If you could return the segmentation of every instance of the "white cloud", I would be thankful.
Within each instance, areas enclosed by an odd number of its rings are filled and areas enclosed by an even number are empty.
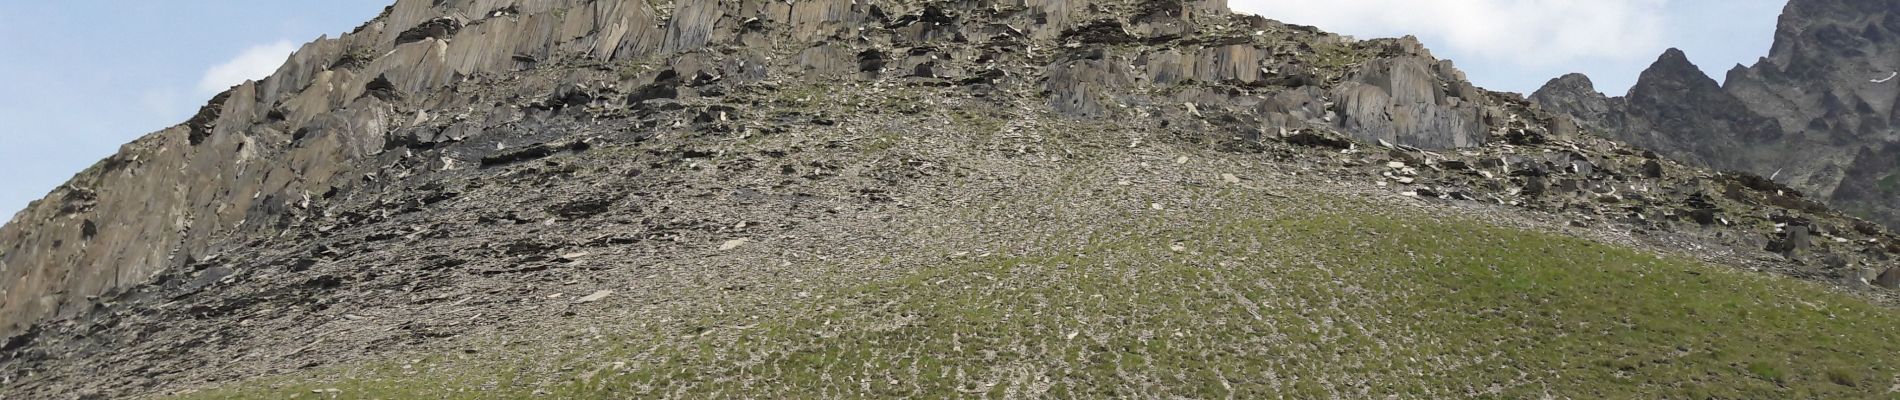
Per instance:
[[[1410,34],[1419,36],[1431,48],[1521,66],[1550,66],[1585,61],[1625,61],[1652,58],[1664,35],[1664,0],[1231,0],[1232,9],[1286,22],[1316,26],[1329,31],[1361,37],[1386,37]]]
[[[211,93],[219,92],[249,80],[261,79],[268,76],[285,63],[289,56],[296,50],[296,46],[288,40],[281,40],[270,44],[251,47],[225,63],[210,68],[201,80],[197,88],[201,91]]]

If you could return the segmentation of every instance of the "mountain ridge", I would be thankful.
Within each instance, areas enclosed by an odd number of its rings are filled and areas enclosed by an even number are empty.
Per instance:
[[[1544,108],[1574,116],[1611,137],[1628,140],[1654,150],[1714,167],[1769,176],[1857,214],[1893,226],[1900,223],[1900,212],[1893,209],[1900,194],[1879,183],[1898,172],[1888,160],[1898,151],[1894,108],[1900,89],[1883,79],[1900,68],[1891,61],[1900,51],[1900,9],[1889,2],[1853,0],[1794,0],[1783,10],[1771,52],[1752,66],[1735,65],[1718,87],[1704,75],[1681,72],[1680,50],[1672,49],[1647,70],[1629,96],[1611,98],[1557,78],[1533,95]],[[1611,112],[1577,106],[1601,103],[1628,103]]]
[[[428,351],[490,356],[512,347],[507,338],[589,334],[607,321],[674,341],[746,330],[756,306],[802,301],[836,287],[895,278],[949,260],[1073,253],[1079,241],[1136,237],[1146,247],[1152,232],[1192,231],[1192,224],[1287,210],[1398,208],[1476,214],[1640,249],[1695,249],[1703,261],[1808,280],[1880,304],[1893,303],[1900,238],[1760,176],[1704,170],[1595,136],[1517,95],[1479,90],[1413,38],[1355,41],[1307,27],[1227,13],[1219,1],[803,2],[401,1],[353,33],[304,45],[272,78],[237,86],[186,123],[135,141],[0,230],[0,337],[6,391],[28,397],[152,395]],[[1167,255],[1194,249],[1184,240],[1159,245]]]
[[[10,222],[10,232],[1,233],[0,273],[9,286],[0,305],[0,319],[12,333],[37,316],[76,312],[86,297],[143,280],[159,270],[183,266],[214,253],[212,239],[227,232],[256,233],[289,223],[291,212],[350,180],[373,176],[373,171],[349,171],[349,163],[388,155],[389,143],[436,139],[389,137],[383,133],[425,120],[392,114],[403,93],[424,93],[473,76],[519,70],[564,56],[607,61],[663,56],[708,45],[716,25],[729,47],[759,41],[757,21],[726,15],[746,11],[782,24],[790,43],[819,43],[795,53],[799,67],[839,77],[865,68],[859,54],[845,54],[827,38],[850,38],[840,27],[888,17],[877,6],[831,1],[780,5],[685,2],[666,19],[664,29],[651,27],[663,10],[617,2],[499,1],[436,4],[401,0],[372,21],[338,38],[325,38],[302,45],[274,75],[219,94],[187,122],[136,140],[14,218],[43,225],[31,228]],[[1351,84],[1349,97],[1370,99],[1339,119],[1370,138],[1436,147],[1473,144],[1489,133],[1477,121],[1480,112],[1469,104],[1441,105],[1434,84],[1394,88],[1391,76],[1378,75]],[[1161,8],[1138,10],[1129,27],[1114,21],[1106,30],[1069,30],[1070,2],[1028,2],[1018,6],[1038,14],[1040,30],[1001,25],[981,28],[984,33],[1004,37],[1027,34],[1046,39],[1069,37],[1099,45],[1121,43],[1129,31],[1161,38],[1183,35],[1196,10],[1225,9],[1222,2],[1163,2]],[[1266,56],[1259,47],[1213,42],[1198,54],[1161,52],[1144,61],[1157,66],[1144,78],[1166,85],[1200,79],[1255,84],[1270,81],[1256,65]],[[1051,105],[1065,114],[1088,117],[1109,114],[1093,86],[1125,83],[1104,79],[1127,71],[1084,58],[1056,68]],[[1310,123],[1331,125],[1314,91],[1294,91],[1266,103],[1278,126],[1297,129]],[[925,16],[885,28],[900,31],[898,40],[928,41],[963,34],[933,27]],[[1411,60],[1388,68],[1411,80],[1455,78],[1455,70]],[[741,78],[758,79],[764,59],[732,59],[695,67],[733,69]],[[117,265],[110,269],[46,270],[50,261]],[[934,75],[925,54],[906,60],[903,73]],[[1382,120],[1389,104],[1406,104],[1395,113],[1424,116],[1396,124]],[[162,176],[131,179],[128,168],[160,164]],[[104,227],[103,245],[63,246],[67,241],[90,242],[95,236],[85,226]],[[1424,53],[1423,47],[1412,41],[1393,46],[1394,56]],[[1277,79],[1308,80],[1312,72],[1287,71]],[[102,207],[101,219],[78,216]],[[103,188],[124,190],[103,196],[92,193]],[[956,71],[982,81],[981,71]],[[1469,94],[1469,82],[1453,86]],[[1246,42],[1243,35],[1218,40]],[[168,193],[146,199],[139,193]],[[1219,34],[1244,35],[1238,28]]]

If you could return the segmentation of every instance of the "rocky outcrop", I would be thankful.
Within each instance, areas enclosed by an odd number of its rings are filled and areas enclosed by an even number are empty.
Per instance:
[[[1593,131],[1603,131],[1605,123],[1613,124],[1617,121],[1612,120],[1620,115],[1622,105],[1595,89],[1594,83],[1587,75],[1572,73],[1551,80],[1529,98],[1546,110],[1559,111],[1577,118],[1577,123]]]
[[[1770,55],[1751,67],[1735,66],[1720,85],[1689,63],[1680,51],[1672,49],[1649,68],[1626,97],[1607,98],[1574,76],[1555,79],[1532,96],[1542,107],[1575,117],[1584,127],[1666,154],[1712,166],[1768,176],[1841,207],[1892,226],[1900,226],[1900,190],[1885,190],[1881,182],[1900,174],[1900,166],[1880,160],[1900,141],[1895,109],[1900,101],[1900,80],[1890,80],[1900,68],[1893,60],[1900,59],[1900,4],[1874,0],[1794,0],[1785,8]]]
[[[1495,123],[1495,119],[1486,119],[1483,94],[1467,81],[1451,62],[1436,60],[1414,38],[1405,38],[1397,48],[1398,54],[1370,61],[1334,89],[1332,97],[1338,99],[1341,117],[1340,128],[1363,140],[1393,142],[1431,148],[1449,148],[1468,147],[1484,143],[1489,137],[1488,123]]]

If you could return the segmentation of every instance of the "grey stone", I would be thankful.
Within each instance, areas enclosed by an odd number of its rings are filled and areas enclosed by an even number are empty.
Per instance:
[[[579,304],[583,304],[597,302],[611,296],[614,292],[611,290],[599,290],[593,293],[575,300],[574,303]]]
[[[1879,275],[1873,282],[1878,286],[1890,289],[1900,289],[1900,267],[1895,267],[1887,270]]]

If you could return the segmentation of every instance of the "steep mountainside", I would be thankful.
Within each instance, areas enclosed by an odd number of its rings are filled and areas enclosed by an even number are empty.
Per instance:
[[[1900,82],[1892,76],[1900,70],[1900,3],[1882,0],[1794,0],[1786,7],[1770,54],[1752,67],[1737,66],[1728,72],[1725,84],[1717,84],[1689,62],[1679,50],[1671,49],[1644,73],[1626,97],[1609,98],[1599,93],[1580,75],[1557,78],[1532,96],[1544,108],[1576,117],[1583,126],[1642,147],[1713,167],[1767,175],[1835,206],[1892,226],[1900,226],[1900,111]]]
[[[136,141],[20,214],[0,234],[0,280],[7,288],[0,310],[6,333],[15,333],[40,317],[85,311],[94,297],[271,237],[325,216],[323,204],[375,189],[501,164],[508,154],[553,152],[539,149],[577,133],[540,127],[524,114],[606,107],[597,118],[665,130],[730,120],[733,106],[706,105],[684,111],[680,97],[720,100],[722,90],[700,93],[707,84],[784,86],[821,81],[879,81],[986,88],[1034,85],[1053,113],[1082,118],[1139,118],[1143,111],[1125,106],[1198,104],[1197,114],[1230,120],[1231,131],[1209,136],[1250,138],[1313,126],[1341,128],[1359,137],[1434,148],[1476,145],[1509,126],[1507,105],[1470,86],[1449,63],[1438,62],[1410,39],[1357,43],[1260,19],[1231,16],[1220,2],[1071,3],[887,5],[844,2],[691,2],[659,6],[614,1],[404,1],[350,35],[308,43],[268,80],[240,85],[214,99],[191,121]],[[561,69],[566,75],[527,81],[520,71]],[[498,125],[543,138],[490,134]],[[660,118],[677,111],[697,115],[682,122]]]
[[[339,392],[259,379],[361,366],[365,387],[456,370],[453,383],[349,392],[358,397],[480,397],[483,390],[522,397],[578,382],[592,396],[708,398],[740,391],[817,397],[1052,393],[1055,379],[1109,391],[1083,394],[1158,397],[1202,390],[1156,360],[1101,356],[1167,350],[1166,337],[1206,344],[1237,328],[1245,338],[1197,348],[1208,356],[1260,360],[1287,351],[1334,360],[1191,373],[1258,376],[1230,394],[1288,387],[1313,396],[1518,394],[1559,385],[1569,394],[1679,393],[1672,374],[1606,392],[1578,382],[1695,365],[1700,380],[1737,383],[1730,397],[1781,393],[1862,394],[1894,375],[1866,325],[1887,323],[1899,274],[1900,237],[1755,175],[1712,172],[1574,130],[1519,96],[1479,90],[1412,38],[1360,41],[1228,11],[1220,0],[820,1],[402,0],[354,32],[305,44],[274,76],[221,93],[190,121],[135,141],[16,216],[0,233],[0,395],[25,398],[112,397],[189,392],[220,383],[275,385],[335,397]],[[1483,363],[1512,331],[1535,339],[1567,332],[1542,302],[1621,298],[1642,323],[1597,307],[1576,322],[1631,341],[1563,342],[1501,369]],[[1658,349],[1642,332],[1671,332],[1687,312],[1722,330],[1702,337],[1746,336],[1749,340],[1671,343],[1692,359],[1630,360]],[[1012,308],[1061,299],[1144,299],[1131,293],[1180,294],[1119,308],[1100,301],[1023,309],[984,309],[979,293],[1014,293]],[[920,364],[905,343],[931,343],[965,355],[963,339],[980,353],[953,367]],[[1526,320],[1509,327],[1459,324],[1474,309]],[[1055,352],[1058,321],[1112,330],[1065,333],[1076,353]],[[1188,297],[1229,300],[1218,323],[1193,317],[1209,310]],[[1478,372],[1472,380],[1417,381],[1446,369]],[[879,335],[962,326],[1000,327],[980,332],[926,330],[904,340]],[[780,366],[754,381],[761,362],[861,360]],[[1824,357],[1772,359],[1736,345]],[[1352,375],[1363,363],[1383,363],[1385,380]],[[1381,349],[1344,362],[1335,348]],[[860,337],[860,348],[805,342]],[[1763,271],[1808,282],[1770,281],[1741,271]],[[488,360],[517,363],[491,370],[465,368]],[[1578,100],[1613,115],[1610,99]],[[1062,293],[1003,285],[1041,282]],[[1403,325],[1428,314],[1444,325]],[[1782,375],[1786,364],[1826,366]],[[1789,341],[1811,333],[1839,342]]]

